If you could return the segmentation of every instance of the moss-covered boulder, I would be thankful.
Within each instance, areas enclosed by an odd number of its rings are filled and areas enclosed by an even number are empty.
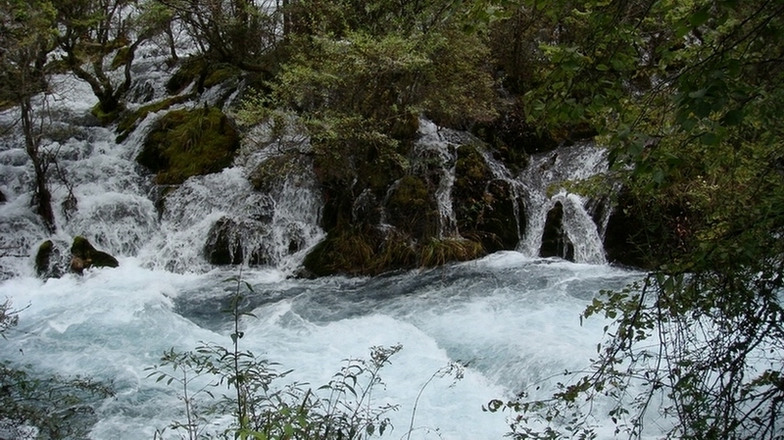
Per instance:
[[[120,119],[117,126],[117,131],[118,135],[116,139],[118,143],[123,142],[141,122],[151,113],[167,109],[173,105],[185,102],[193,97],[192,95],[179,95],[148,104],[143,106],[133,111],[125,112]]]
[[[96,250],[90,242],[85,238],[81,236],[75,236],[71,248],[71,271],[82,274],[83,270],[92,267],[118,267],[119,263],[115,257],[103,251]]]
[[[119,117],[123,109],[121,105],[109,112],[103,110],[101,103],[99,101],[91,110],[91,114],[96,117],[99,122],[102,126],[107,126],[116,121]]]
[[[386,205],[387,219],[388,223],[418,239],[429,236],[437,235],[439,230],[439,216],[436,206],[436,202],[424,180],[416,176],[408,175],[399,180],[392,188]]]
[[[233,124],[223,112],[216,108],[205,107],[191,110],[178,110],[170,112],[158,120],[144,142],[143,148],[135,160],[157,174],[156,179],[157,184],[180,184],[191,176],[215,173],[231,165],[235,154],[239,147],[239,136]]]
[[[335,229],[328,234],[327,238],[314,247],[308,254],[303,262],[304,274],[309,277],[317,277],[337,274],[360,275],[376,275],[393,270],[417,267],[416,251],[411,237],[394,230],[386,230],[374,228],[351,228],[342,230]]]
[[[481,153],[473,146],[463,146],[458,151],[458,157],[455,168],[456,177],[452,194],[457,223],[461,235],[478,240],[487,252],[515,249],[525,226],[524,211],[524,200],[517,192],[510,181],[495,178]]]
[[[53,278],[59,278],[63,273],[63,269],[61,263],[61,253],[59,249],[52,240],[45,240],[39,247],[35,257],[35,267],[37,276],[44,279]]]
[[[166,90],[171,94],[179,94],[191,84],[196,83],[196,92],[201,93],[206,89],[230,80],[239,79],[243,72],[237,67],[227,63],[213,63],[201,56],[195,56],[189,58],[182,62],[179,69],[171,76],[166,85]]]

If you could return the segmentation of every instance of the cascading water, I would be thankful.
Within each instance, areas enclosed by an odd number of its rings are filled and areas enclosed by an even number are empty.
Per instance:
[[[605,260],[600,229],[586,208],[587,200],[560,187],[563,183],[571,180],[576,181],[589,178],[607,170],[606,151],[590,143],[579,143],[572,146],[560,148],[548,153],[532,156],[529,165],[521,174],[519,179],[526,189],[526,204],[527,222],[525,234],[519,245],[519,250],[527,255],[538,256],[542,247],[542,239],[548,214],[557,204],[561,204],[563,210],[562,225],[564,234],[574,247],[574,261],[601,265]],[[604,228],[607,221],[605,217],[600,220]],[[605,207],[604,212],[610,212]]]
[[[452,190],[455,178],[456,148],[471,138],[467,135],[453,130],[440,128],[432,122],[424,119],[420,119],[419,138],[415,145],[414,156],[420,159],[422,164],[429,165],[434,165],[437,173],[438,188],[435,193],[436,201],[440,219],[440,225],[439,236],[444,237],[451,237],[457,234],[456,220],[452,203]]]
[[[497,253],[481,260],[434,270],[355,279],[333,277],[311,280],[289,278],[303,256],[325,234],[318,225],[322,200],[312,176],[292,169],[263,192],[253,188],[248,178],[259,165],[281,154],[308,151],[307,139],[294,132],[275,139],[262,126],[258,139],[263,147],[241,152],[234,166],[220,173],[191,178],[178,187],[158,189],[134,160],[147,130],[163,112],[150,114],[125,141],[117,143],[114,131],[80,122],[94,104],[88,87],[70,77],[60,77],[61,99],[51,106],[58,118],[44,137],[44,148],[54,153],[63,176],[51,180],[58,233],[53,238],[64,250],[74,235],[84,235],[98,247],[119,257],[119,269],[88,269],[83,276],[69,274],[44,281],[33,276],[32,254],[47,235],[39,218],[30,211],[31,168],[17,135],[5,135],[0,146],[0,188],[8,201],[0,205],[0,238],[3,247],[0,299],[8,298],[19,312],[20,326],[7,334],[2,358],[44,374],[85,375],[113,382],[118,394],[97,406],[98,423],[91,430],[90,439],[153,439],[155,431],[185,417],[179,390],[147,378],[145,368],[157,363],[164,349],[193,350],[202,340],[230,346],[231,318],[221,312],[234,290],[224,279],[238,272],[207,264],[208,252],[222,242],[231,261],[264,263],[258,269],[244,269],[243,278],[254,287],[247,297],[254,316],[242,318],[242,348],[294,370],[290,379],[320,386],[340,368],[342,359],[367,357],[369,346],[403,344],[403,349],[381,373],[386,385],[373,395],[374,402],[401,405],[391,416],[395,429],[391,437],[402,438],[415,411],[414,439],[500,439],[507,429],[504,416],[480,411],[491,398],[507,399],[524,390],[545,393],[553,375],[586,367],[606,323],[595,319],[580,327],[578,315],[599,289],[619,288],[640,275],[603,265],[600,243],[583,238],[600,236],[577,196],[564,193],[546,196],[551,183],[601,171],[604,162],[600,152],[585,145],[532,158],[530,168],[517,178],[486,156],[496,178],[510,182],[516,199],[524,193],[526,206],[515,205],[518,214],[525,210],[528,224],[518,252]],[[437,194],[443,237],[457,233],[451,201],[457,147],[471,140],[470,136],[422,121],[416,154],[436,158],[439,187]],[[546,214],[557,200],[564,205],[564,228],[575,246],[576,260],[594,265],[537,258]],[[466,365],[465,377],[453,386],[447,377],[429,383],[417,405],[416,396],[435,371],[456,360]],[[162,98],[164,75],[150,67],[138,82],[139,96]],[[11,109],[0,114],[3,125],[12,126],[16,115]],[[207,422],[219,429],[226,419],[218,414]],[[613,427],[608,425],[599,436],[610,437]],[[75,195],[76,209],[63,207]],[[229,96],[214,90],[207,99]]]

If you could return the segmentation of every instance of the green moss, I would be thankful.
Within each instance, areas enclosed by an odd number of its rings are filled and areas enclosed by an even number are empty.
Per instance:
[[[194,95],[181,95],[168,98],[161,101],[149,104],[141,107],[135,111],[126,113],[119,121],[117,129],[118,135],[116,140],[118,143],[123,142],[138,125],[142,121],[150,114],[166,109],[174,105],[188,101]]]
[[[179,94],[192,83],[197,82],[197,92],[199,92],[232,79],[238,78],[242,75],[242,71],[236,67],[225,63],[212,63],[202,57],[190,57],[182,63],[180,67],[172,76],[166,84],[166,90],[171,94]]]
[[[116,121],[120,117],[121,108],[111,112],[104,112],[99,101],[91,110],[91,114],[96,117],[99,121],[102,126],[107,126]]]
[[[192,110],[179,110],[168,113],[157,122],[145,141],[142,151],[137,157],[137,161],[157,174],[156,181],[160,184],[178,184],[193,176],[218,172],[231,165],[235,153],[239,147],[239,137],[233,125],[222,111],[216,108],[200,108]]]
[[[206,67],[206,61],[201,57],[192,57],[185,60],[178,69],[167,82],[166,89],[170,94],[177,94],[181,92],[189,85],[198,79]]]
[[[303,265],[310,274],[316,276],[325,276],[337,274],[372,276],[393,270],[416,267],[416,253],[410,236],[397,232],[383,232],[374,228],[361,229],[356,227],[348,229],[331,231],[327,238],[312,249],[304,260]]]
[[[425,267],[434,267],[443,265],[449,262],[460,261],[466,261],[478,258],[486,254],[481,244],[475,241],[462,238],[431,238],[429,241],[420,247],[420,266]]]
[[[522,218],[524,214],[524,199],[514,200],[515,194],[509,182],[495,179],[480,152],[474,146],[464,146],[458,149],[458,159],[456,165],[456,180],[453,190],[454,206],[458,227],[462,235],[479,241],[488,252],[515,248],[520,239],[519,234],[524,228],[525,223]],[[515,216],[515,201],[519,207]]]
[[[250,173],[249,178],[252,185],[256,190],[264,192],[270,192],[277,184],[285,179],[292,174],[304,174],[306,171],[300,162],[296,154],[284,154],[284,155],[272,157],[263,162]]]
[[[54,266],[52,259],[54,256],[55,248],[52,240],[45,240],[39,247],[35,259],[35,266],[37,275],[40,277],[59,276],[59,274],[53,274],[53,272],[60,272]]]
[[[116,69],[120,67],[125,65],[128,61],[129,56],[131,55],[130,46],[126,46],[119,49],[113,58],[111,64],[111,69]]]
[[[205,78],[203,84],[203,88],[209,88],[222,83],[231,79],[238,78],[242,72],[236,67],[225,63],[213,64],[208,65]]]
[[[402,231],[418,238],[435,234],[438,229],[439,216],[435,208],[435,200],[424,180],[416,176],[408,175],[399,180],[396,187],[391,193],[386,205],[389,223],[395,226]]]

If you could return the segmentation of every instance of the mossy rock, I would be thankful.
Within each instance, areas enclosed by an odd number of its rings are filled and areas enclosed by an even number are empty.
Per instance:
[[[170,112],[157,121],[144,143],[143,148],[135,160],[157,174],[156,180],[157,184],[180,184],[190,177],[218,172],[231,165],[235,154],[239,147],[239,137],[234,126],[224,113],[215,107],[190,110],[178,110]]]
[[[225,63],[217,63],[215,64],[209,64],[207,67],[206,73],[202,84],[205,89],[221,84],[230,80],[236,80],[242,75],[242,71],[235,66]]]
[[[242,228],[249,227],[227,217],[223,217],[214,224],[210,230],[204,248],[204,255],[210,264],[219,265],[232,265],[243,264],[245,260],[246,252],[243,245],[243,237]],[[268,264],[269,261],[258,248],[257,250],[251,250],[248,260],[248,264],[255,265]]]
[[[123,114],[118,123],[117,130],[118,135],[116,139],[117,144],[123,142],[138,125],[142,121],[151,113],[167,109],[174,105],[188,101],[194,95],[179,95],[153,103],[145,105],[134,111]]]
[[[97,118],[99,122],[102,126],[107,126],[114,122],[118,120],[123,109],[120,107],[110,112],[106,112],[103,110],[100,101],[91,109],[91,114]]]
[[[35,259],[35,267],[37,276],[44,279],[53,278],[59,278],[64,273],[61,264],[61,258],[60,249],[56,246],[52,240],[45,240],[39,247]]]
[[[436,202],[424,180],[416,176],[409,175],[400,179],[392,190],[386,205],[388,222],[402,231],[409,234],[417,239],[436,234],[439,228],[439,217],[436,207]]]
[[[416,267],[417,255],[413,242],[408,235],[395,231],[384,231],[374,228],[351,228],[343,230],[334,230],[329,233],[327,238],[314,247],[308,254],[303,262],[303,266],[308,276],[316,277],[343,274],[358,276],[374,276],[382,273],[400,269],[408,269]]]
[[[166,89],[169,94],[178,94],[199,78],[202,73],[206,68],[206,60],[202,57],[194,56],[196,57],[191,57],[182,62],[179,69],[170,77],[166,84]]]
[[[268,193],[287,179],[287,176],[303,174],[310,171],[301,162],[299,157],[295,152],[278,156],[271,157],[259,164],[256,168],[252,170],[248,178],[252,186],[258,191]]]
[[[230,80],[240,78],[242,74],[241,70],[235,66],[225,63],[213,63],[201,56],[196,56],[187,59],[182,63],[180,67],[170,78],[167,82],[166,87],[167,92],[172,95],[180,93],[193,83],[197,82],[196,89],[197,93],[200,93],[207,89]]]
[[[85,238],[81,236],[75,236],[71,248],[72,259],[71,266],[72,271],[79,273],[90,267],[118,267],[119,263],[117,259],[111,255],[102,251],[96,250],[90,242]]]
[[[119,68],[127,63],[129,58],[131,54],[130,46],[124,46],[117,51],[111,62],[111,67],[113,70]]]
[[[453,190],[453,201],[458,229],[463,236],[479,241],[487,252],[515,249],[521,237],[520,236],[525,224],[524,215],[524,200],[516,195],[511,182],[494,178],[484,158],[474,146],[464,146],[458,149],[458,157],[455,170],[456,178]]]

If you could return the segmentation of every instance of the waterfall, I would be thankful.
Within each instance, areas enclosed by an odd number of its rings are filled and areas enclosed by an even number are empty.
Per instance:
[[[419,168],[418,172],[424,175],[428,174],[427,166],[434,166],[437,182],[437,188],[435,192],[435,198],[440,220],[439,237],[452,237],[458,234],[456,218],[452,204],[452,190],[455,180],[456,149],[465,142],[472,139],[466,134],[453,130],[439,127],[431,121],[424,119],[419,119],[419,138],[415,145],[413,155]]]
[[[563,236],[574,248],[574,260],[578,262],[600,264],[605,262],[602,240],[603,229],[606,225],[607,217],[602,215],[599,227],[588,211],[589,203],[607,203],[607,200],[595,202],[568,191],[562,187],[565,182],[586,179],[607,171],[606,151],[588,142],[559,148],[550,152],[532,156],[529,165],[519,176],[519,180],[526,190],[526,215],[527,221],[525,234],[518,247],[521,252],[533,256],[539,256],[548,215],[559,203],[562,207],[563,215],[561,228]],[[609,216],[609,208],[604,207],[604,212]]]
[[[0,299],[9,298],[20,310],[20,330],[8,334],[3,359],[19,365],[34,365],[37,372],[69,376],[78,374],[113,381],[118,395],[101,403],[89,439],[147,439],[176,419],[182,422],[182,401],[177,390],[146,378],[147,370],[166,349],[192,350],[203,341],[229,345],[231,321],[223,313],[233,289],[222,281],[238,271],[211,261],[254,267],[243,269],[243,277],[254,289],[245,296],[251,316],[242,317],[242,348],[293,370],[290,379],[319,387],[340,369],[342,359],[366,357],[369,346],[403,344],[403,350],[382,373],[385,385],[373,399],[401,406],[391,417],[396,428],[391,438],[402,438],[414,411],[418,419],[413,439],[500,439],[509,428],[503,415],[483,413],[480,408],[493,398],[512,399],[522,391],[543,390],[535,396],[545,398],[548,383],[563,380],[563,371],[585,369],[607,322],[599,319],[580,326],[579,315],[600,288],[621,288],[639,275],[619,268],[538,259],[549,212],[558,204],[563,212],[558,224],[578,263],[603,263],[600,237],[609,212],[599,200],[588,200],[558,186],[568,179],[586,178],[607,169],[602,150],[585,143],[532,157],[527,170],[513,174],[469,133],[442,128],[422,118],[411,156],[412,169],[432,186],[440,219],[438,235],[446,239],[459,234],[453,201],[459,149],[477,146],[495,181],[503,182],[512,201],[519,251],[498,252],[480,260],[434,269],[352,279],[337,276],[311,280],[290,277],[309,250],[326,235],[319,224],[324,201],[312,169],[309,139],[293,120],[281,131],[265,124],[250,130],[233,164],[219,173],[190,177],[182,185],[160,186],[134,161],[150,128],[167,110],[150,113],[125,140],[118,142],[113,129],[97,126],[88,113],[96,101],[85,83],[67,75],[56,77],[57,99],[49,104],[51,123],[43,136],[42,147],[56,158],[58,171],[50,179],[58,233],[52,238],[30,207],[31,167],[15,127],[0,137],[0,237],[0,257]],[[74,235],[84,235],[99,248],[119,257],[120,267],[43,280],[34,277],[32,255],[43,240],[51,238],[64,256]],[[134,86],[132,109],[166,96],[164,66],[154,53],[140,54],[145,66]],[[236,92],[209,89],[199,102],[173,105],[169,110],[237,100]],[[464,378],[458,384],[432,374],[453,362],[465,367]],[[17,115],[13,109],[0,112],[0,125],[12,128]],[[230,415],[220,414],[209,420],[209,429],[220,430]],[[612,435],[614,425],[599,428],[599,437]]]

